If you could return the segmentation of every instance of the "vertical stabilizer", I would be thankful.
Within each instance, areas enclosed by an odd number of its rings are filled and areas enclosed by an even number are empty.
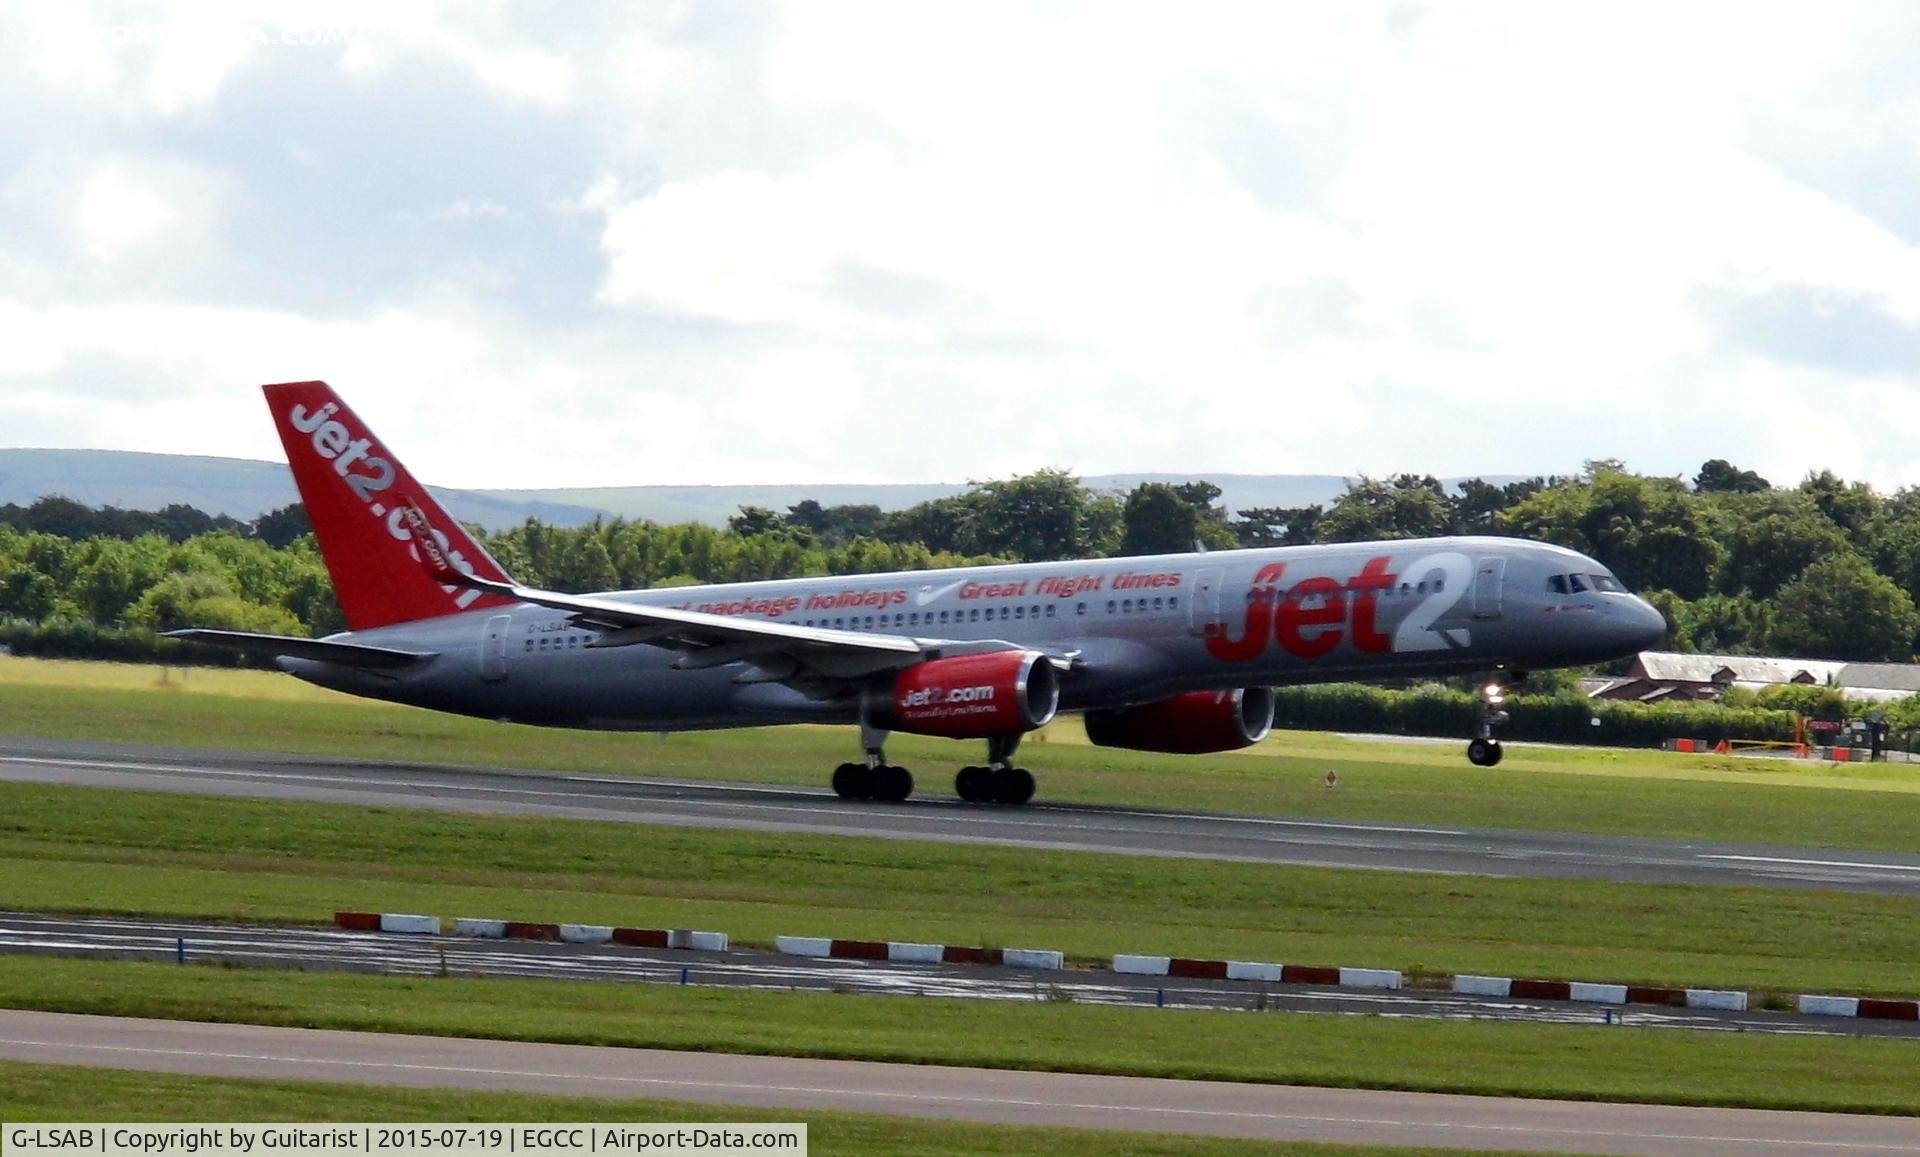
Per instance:
[[[349,628],[359,630],[509,604],[502,597],[439,583],[430,576],[419,555],[410,508],[428,520],[440,555],[452,566],[482,578],[511,582],[499,566],[374,437],[365,425],[323,381],[266,385],[263,389],[288,456],[289,463]]]

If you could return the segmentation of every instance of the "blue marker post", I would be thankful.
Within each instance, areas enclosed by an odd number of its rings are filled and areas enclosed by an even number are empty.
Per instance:
[[[186,961],[186,947],[184,938],[177,938],[176,945],[176,962],[183,965]]]

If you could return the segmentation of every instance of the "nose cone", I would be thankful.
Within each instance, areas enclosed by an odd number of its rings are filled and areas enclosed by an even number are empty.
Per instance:
[[[1661,612],[1644,599],[1634,596],[1616,617],[1619,623],[1622,649],[1637,652],[1652,649],[1664,641],[1667,635],[1667,623]]]

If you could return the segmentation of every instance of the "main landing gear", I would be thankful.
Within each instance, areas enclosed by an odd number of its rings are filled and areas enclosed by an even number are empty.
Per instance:
[[[1489,768],[1500,763],[1504,755],[1501,743],[1494,736],[1494,729],[1509,720],[1510,716],[1503,706],[1508,686],[1524,681],[1525,673],[1499,671],[1479,689],[1473,735],[1467,747],[1467,758],[1472,765]]]
[[[966,802],[1020,805],[1031,801],[1035,791],[1035,779],[1029,771],[1011,766],[1011,759],[1020,742],[1019,734],[989,738],[989,765],[962,767],[955,779],[956,793]],[[862,739],[865,761],[839,764],[832,777],[833,790],[842,799],[898,802],[906,800],[914,791],[914,778],[906,768],[886,764],[883,748],[886,733],[863,726]]]
[[[983,767],[973,766],[961,768],[955,779],[956,793],[966,802],[1021,805],[1030,801],[1035,791],[1035,779],[1028,770],[1011,766],[1011,761],[1020,741],[1020,735],[1016,733],[989,738],[989,764]]]

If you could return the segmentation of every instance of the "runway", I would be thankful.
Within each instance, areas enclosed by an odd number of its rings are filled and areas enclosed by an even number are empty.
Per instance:
[[[795,1111],[840,1110],[941,1119],[1267,1139],[1665,1157],[1729,1157],[1887,1154],[1920,1150],[1920,1119],[1528,1100],[659,1051],[0,1011],[0,1059],[215,1076],[534,1092],[603,1097],[651,1097],[718,1105],[746,1105]]]
[[[287,969],[664,984],[1027,1002],[1059,1001],[1136,1007],[1368,1015],[1399,1019],[1473,1020],[1804,1035],[1920,1038],[1920,1022],[1807,1016],[1781,1012],[1729,1012],[1661,1006],[1601,1007],[1576,1002],[1480,997],[1416,989],[1393,991],[1128,975],[1089,969],[1042,972],[994,966],[901,963],[792,956],[750,949],[718,953],[629,947],[368,933],[295,926],[280,927],[126,917],[70,917],[0,912],[0,953],[207,963]]]
[[[683,826],[808,833],[1310,866],[1653,883],[1766,886],[1920,896],[1920,855],[1566,834],[1042,804],[1017,809],[986,807],[937,798],[891,804],[843,802],[827,791],[449,766],[398,764],[286,755],[201,751],[79,742],[0,739],[0,780],[140,790]]]

